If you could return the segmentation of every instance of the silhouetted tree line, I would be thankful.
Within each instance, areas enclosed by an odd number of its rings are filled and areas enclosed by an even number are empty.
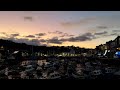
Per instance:
[[[81,53],[82,52],[83,53],[88,51],[90,49],[80,48],[81,47],[68,46],[64,47],[66,46],[53,46],[49,47],[45,46],[40,46],[28,45],[24,43],[18,43],[8,40],[6,40],[0,39],[0,46],[3,46],[5,50],[5,51],[10,50],[9,52],[12,52],[16,50],[21,50],[26,51],[30,53],[32,53],[32,49],[34,53],[35,52],[40,52],[45,54],[49,53],[53,53],[54,55],[54,53],[58,54],[62,52],[70,52],[71,49],[74,49],[75,53]]]

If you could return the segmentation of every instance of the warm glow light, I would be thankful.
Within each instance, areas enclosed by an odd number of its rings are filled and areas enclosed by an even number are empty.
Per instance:
[[[72,38],[77,37],[78,41],[74,42],[76,41],[63,41],[62,44],[57,44],[46,42],[41,42],[39,43],[46,44],[49,46],[74,46],[90,48],[94,48],[98,45],[103,44],[107,41],[112,40],[115,38],[116,38],[117,34],[119,35],[120,33],[119,31],[120,27],[119,22],[120,24],[120,16],[119,18],[120,12],[118,11],[112,12],[101,12],[93,11],[95,12],[89,11],[91,12],[85,11],[86,12],[78,11],[74,11],[76,12],[70,11],[69,12],[63,11],[49,11],[51,12],[45,11],[33,11],[29,12],[15,11],[0,11],[0,38],[12,38],[14,37],[10,37],[9,34],[15,33],[19,33],[21,35],[14,38],[20,39],[30,39],[28,40],[36,39],[40,40],[41,39],[48,40],[56,37],[59,39],[64,39],[74,37]],[[46,35],[45,36],[41,36],[38,38],[27,38],[24,36],[30,35],[34,35],[39,33],[46,33]],[[54,31],[58,31],[72,35],[74,36],[69,37],[59,34],[53,33],[51,34],[47,32],[56,32]],[[92,39],[89,39],[89,36],[85,36],[83,35],[87,33],[91,33],[96,38]],[[113,31],[111,30],[118,30],[118,31],[116,35],[112,35]],[[9,35],[7,35],[1,34],[1,32],[4,32],[8,34]],[[107,50],[107,47],[103,47],[106,48]],[[109,32],[108,30],[109,28]]]

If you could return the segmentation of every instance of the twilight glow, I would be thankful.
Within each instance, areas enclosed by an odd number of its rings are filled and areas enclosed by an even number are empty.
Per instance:
[[[115,39],[120,33],[120,11],[0,11],[0,38],[12,40],[18,42],[23,42],[29,44],[41,45],[54,46],[71,46],[71,45],[88,48],[94,48],[98,45],[103,44],[107,41]]]

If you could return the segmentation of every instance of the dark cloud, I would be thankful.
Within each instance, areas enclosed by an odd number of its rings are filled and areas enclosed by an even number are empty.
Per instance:
[[[73,37],[75,35],[70,35],[68,36]]]
[[[109,27],[105,26],[97,26],[98,29],[107,29]]]
[[[69,35],[68,33],[64,33],[59,37],[73,37],[75,35]]]
[[[92,22],[93,21],[97,19],[95,18],[89,17],[91,18],[86,18],[76,21],[63,22],[60,24],[65,27],[69,27],[76,26],[85,25]]]
[[[109,33],[106,31],[102,32],[96,33],[93,35],[103,35]]]
[[[33,35],[29,35],[24,37],[31,38],[35,38],[35,36]]]
[[[17,42],[17,43],[25,43],[29,45],[43,45],[42,43],[47,42],[46,40],[43,39],[40,39],[40,40],[39,39],[32,39],[32,40],[30,40],[28,38],[34,38],[35,36],[34,35],[23,36],[23,38],[20,38],[21,39],[17,38],[17,36],[20,36],[20,34],[19,33],[8,34],[4,32],[0,32],[2,34],[6,35],[5,37],[2,37],[3,39],[5,39],[5,40],[10,40],[14,42]],[[28,37],[28,38],[25,37]],[[44,45],[45,45],[45,44]]]
[[[112,32],[120,32],[120,30],[112,30]]]
[[[16,37],[21,35],[20,34],[11,34],[12,37]]]
[[[30,39],[26,39],[24,38],[20,39],[12,37],[8,38],[5,39],[10,40],[14,42],[20,43],[24,43],[28,44],[29,40]]]
[[[32,39],[32,41],[31,39],[29,43],[33,44],[34,45],[40,45],[40,41],[37,39]]]
[[[47,32],[50,34],[62,34],[64,33],[60,31],[57,31],[53,32]]]
[[[85,41],[89,41],[93,39],[96,39],[96,37],[90,33],[86,33],[84,34],[79,36],[73,37],[72,37],[65,39],[64,38],[59,41],[66,42],[64,41],[74,42]]]
[[[46,42],[46,40],[42,39],[38,40],[41,42]]]
[[[46,44],[42,44],[42,46],[49,46]]]
[[[29,16],[25,16],[24,19],[25,20],[29,21],[33,21],[33,17]]]
[[[116,33],[111,33],[109,34],[105,34],[101,36],[103,37],[114,36],[118,36],[120,34]]]
[[[18,33],[9,34],[5,32],[0,32],[2,34],[6,36],[7,37],[16,37],[21,35]]]
[[[2,32],[0,33],[4,35],[8,37],[10,36],[5,32]]]
[[[37,33],[39,34],[34,34],[38,36],[43,36],[47,34],[45,33]]]
[[[112,35],[110,36],[116,35],[117,37],[118,33],[113,33],[109,35]]]
[[[70,38],[65,39],[67,38],[63,38],[58,41],[64,42],[69,41],[68,39]]]
[[[95,37],[95,36],[90,33],[86,33],[84,34],[76,37],[72,37],[67,40],[73,42],[80,41],[88,41],[96,38]]]
[[[52,39],[48,39],[47,42],[49,43],[58,44],[62,44],[62,42],[57,38],[59,37],[53,37]]]
[[[7,34],[4,32],[0,32],[2,34]]]
[[[75,35],[70,35],[70,34],[59,31],[54,31],[56,32],[47,32],[50,34],[59,34],[60,36],[58,37],[71,37]]]
[[[21,43],[25,43],[29,45],[36,45],[39,46],[44,44],[40,43],[41,42],[37,39],[33,39],[31,40],[24,38],[19,39],[17,38],[12,37],[10,38],[5,38],[6,40],[10,40],[14,42]]]
[[[37,38],[41,38],[39,35]]]
[[[63,34],[63,32],[57,31],[54,32],[57,34]]]

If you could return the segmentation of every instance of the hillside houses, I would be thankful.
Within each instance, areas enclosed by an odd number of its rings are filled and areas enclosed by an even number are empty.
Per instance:
[[[112,58],[114,55],[112,55],[116,53],[115,52],[120,50],[120,36],[119,36],[113,40],[111,40],[105,43],[106,44],[102,44],[98,46],[97,45],[95,49],[97,53],[100,53],[104,55],[105,53],[105,51],[109,51],[110,53],[109,54],[111,55],[107,55]]]

